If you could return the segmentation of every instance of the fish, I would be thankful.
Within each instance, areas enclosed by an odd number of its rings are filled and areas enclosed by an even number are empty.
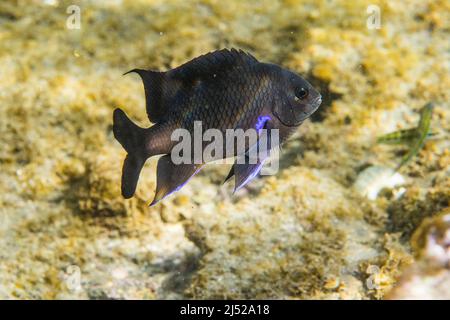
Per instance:
[[[171,156],[178,142],[172,140],[172,135],[176,129],[184,129],[194,134],[196,123],[201,123],[203,130],[214,129],[225,135],[227,130],[243,130],[254,129],[259,133],[263,130],[269,136],[278,129],[278,144],[274,143],[270,148],[272,149],[284,143],[304,121],[312,115],[321,104],[321,95],[309,82],[299,75],[276,64],[259,62],[251,53],[232,48],[209,52],[168,71],[157,71],[141,69],[133,69],[124,74],[137,73],[142,80],[144,88],[147,114],[152,126],[145,128],[137,126],[120,107],[113,111],[113,133],[115,138],[127,152],[122,168],[121,191],[124,198],[129,199],[134,195],[142,168],[148,158],[158,155],[162,155],[158,160],[156,172],[156,189],[154,198],[150,205],[154,205],[169,195],[179,190],[194,176],[199,172],[208,161],[191,161],[187,163],[176,163]],[[235,147],[232,154],[236,159],[226,179],[235,178],[235,191],[244,186],[259,173],[263,164],[267,157],[262,157],[254,163],[241,163],[237,159],[245,159],[251,150],[263,146],[259,137],[252,145],[248,143],[240,154]],[[202,141],[200,146],[204,151],[208,143]]]
[[[403,144],[410,145],[419,138],[421,134],[419,128],[411,128],[405,129],[400,130],[390,133],[384,135],[377,138],[377,143],[389,144],[394,145]],[[428,132],[426,138],[427,139],[431,138],[437,134],[433,132]]]
[[[432,112],[434,108],[434,103],[430,102],[422,107],[420,111],[420,119],[417,127],[400,130],[378,137],[376,142],[387,144],[405,144],[410,147],[407,153],[403,157],[395,169],[396,173],[416,155],[417,155],[427,139],[434,137],[436,133],[430,131]]]

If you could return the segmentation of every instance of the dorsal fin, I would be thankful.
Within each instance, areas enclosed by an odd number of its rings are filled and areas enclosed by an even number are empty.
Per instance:
[[[241,50],[231,49],[223,49],[208,53],[193,59],[178,67],[166,72],[161,72],[139,69],[130,70],[126,74],[133,72],[138,73],[143,81],[145,92],[147,113],[151,122],[156,123],[161,120],[171,107],[172,100],[181,88],[185,89],[184,92],[188,93],[191,86],[195,81],[203,79],[209,76],[220,76],[222,73],[231,71],[236,67],[248,67],[258,62],[252,55]]]
[[[248,53],[241,50],[231,49],[223,49],[214,51],[198,57],[168,72],[168,76],[174,79],[180,80],[183,82],[190,81],[212,75],[220,76],[220,72],[229,71],[236,67],[248,67],[258,62],[258,60]]]

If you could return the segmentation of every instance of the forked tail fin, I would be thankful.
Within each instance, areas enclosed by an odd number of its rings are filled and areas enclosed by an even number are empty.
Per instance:
[[[128,153],[124,161],[122,172],[122,180],[121,188],[123,197],[128,199],[134,195],[141,170],[146,161],[150,155],[146,150],[145,145],[146,130],[133,123],[120,108],[114,110],[113,119],[113,130],[114,136]]]

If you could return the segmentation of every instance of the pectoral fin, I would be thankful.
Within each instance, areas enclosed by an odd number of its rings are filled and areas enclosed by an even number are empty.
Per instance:
[[[259,174],[265,160],[269,157],[271,148],[279,145],[272,145],[272,141],[270,131],[273,127],[272,123],[269,120],[265,122],[263,129],[268,129],[258,137],[258,142],[249,148],[244,155],[238,157],[232,167],[229,173],[225,179],[224,183],[234,176],[235,176],[235,185],[234,192],[238,191]]]
[[[154,205],[161,200],[172,193],[181,189],[189,180],[192,177],[201,169],[202,165],[200,164],[174,164],[171,159],[170,155],[165,155],[160,158],[158,162],[157,169],[157,184],[155,196],[150,206]]]

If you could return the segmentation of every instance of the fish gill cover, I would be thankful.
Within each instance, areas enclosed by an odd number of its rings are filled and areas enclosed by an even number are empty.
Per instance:
[[[450,5],[448,1],[377,1],[375,8],[372,1],[185,1],[176,0],[102,1],[11,1],[0,1],[0,100],[2,111],[0,122],[0,191],[0,298],[125,298],[150,299],[181,298],[374,299],[407,295],[409,273],[426,280],[436,274],[429,269],[430,243],[442,247],[442,234],[429,233],[444,226],[450,197],[449,106],[449,38]],[[265,62],[274,63],[304,76],[322,94],[323,102],[313,121],[306,120],[281,150],[279,173],[255,179],[232,196],[233,184],[221,184],[231,167],[210,164],[180,190],[154,207],[147,207],[156,187],[156,159],[147,161],[133,199],[123,200],[120,187],[122,163],[126,153],[113,137],[112,111],[122,108],[141,128],[149,126],[140,78],[121,75],[132,68],[168,71],[200,55],[223,48],[239,48]],[[426,139],[421,149],[398,172],[403,178],[378,184],[377,174],[389,178],[408,150],[375,143],[378,136],[417,126],[420,109],[428,102],[435,103],[429,127],[440,139]],[[375,190],[376,197],[371,201],[361,189]],[[449,280],[447,267],[433,264],[432,270],[440,269]],[[449,298],[450,292],[439,289],[438,296]],[[434,288],[424,287],[429,296],[436,296]],[[397,282],[399,290],[387,294]]]

